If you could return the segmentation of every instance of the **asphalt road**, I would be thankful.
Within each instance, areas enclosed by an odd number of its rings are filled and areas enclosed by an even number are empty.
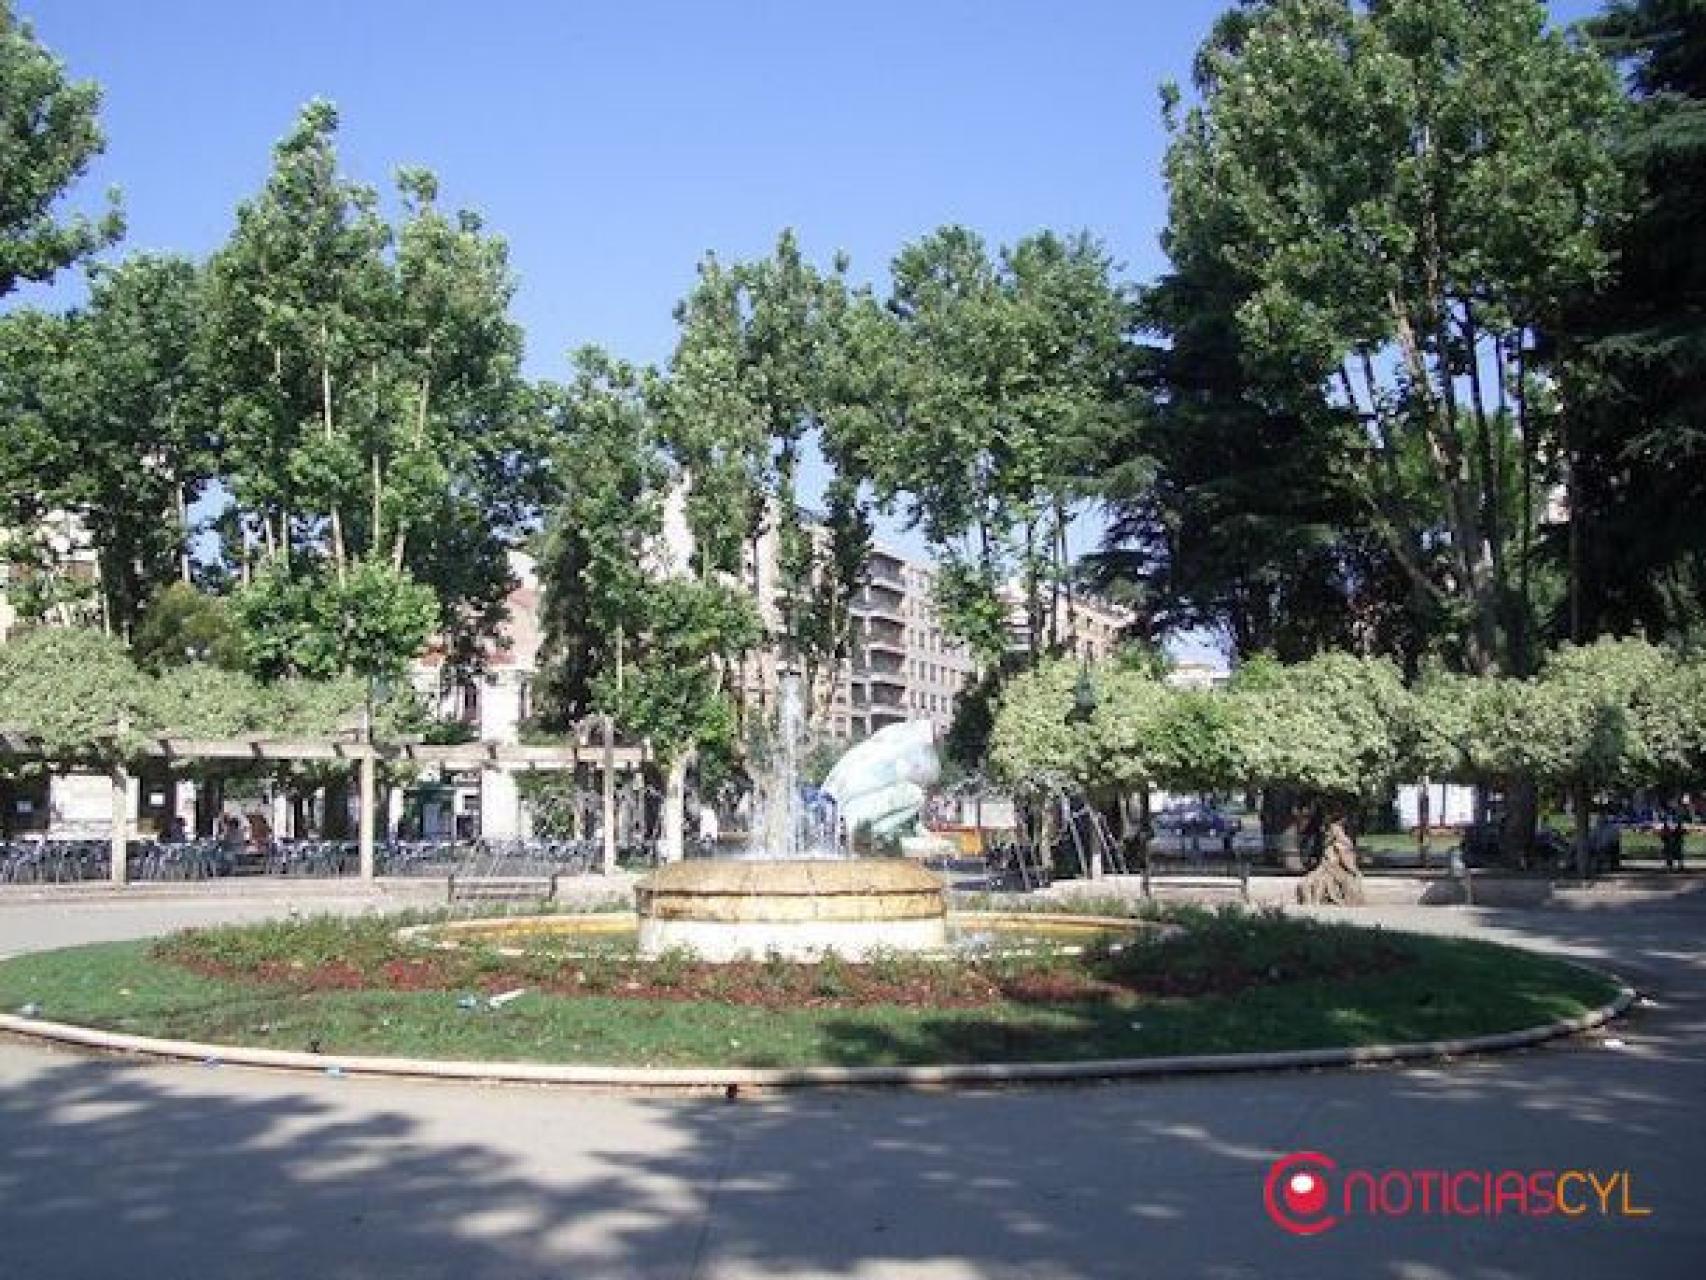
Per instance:
[[[1587,1038],[1514,1055],[1414,1069],[1221,1077],[971,1094],[825,1093],[734,1101],[584,1094],[557,1089],[373,1082],[94,1058],[0,1038],[0,1280],[443,1277],[919,1278],[1212,1276],[1217,1277],[1701,1277],[1706,1266],[1706,893],[1667,901],[1523,912],[1426,908],[1370,910],[1369,920],[1504,938],[1598,961],[1630,978],[1657,1001],[1615,1028],[1621,1050]],[[1629,1171],[1635,1216],[1351,1217],[1309,1239],[1283,1233],[1264,1212],[1262,1186],[1272,1160],[1299,1149],[1322,1152],[1347,1169]],[[281,902],[99,902],[51,905],[0,900],[0,954],[282,910]]]

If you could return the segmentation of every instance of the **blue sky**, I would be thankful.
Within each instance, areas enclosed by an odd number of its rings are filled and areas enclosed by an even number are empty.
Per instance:
[[[341,107],[346,169],[379,184],[400,164],[422,164],[440,173],[448,202],[472,206],[509,239],[520,284],[515,310],[529,333],[529,372],[561,376],[570,347],[596,341],[634,359],[662,360],[671,346],[671,309],[707,249],[729,258],[762,254],[782,227],[793,225],[814,257],[846,249],[858,274],[875,279],[899,245],[945,222],[962,222],[999,241],[1045,226],[1096,232],[1135,279],[1157,272],[1164,205],[1156,86],[1187,75],[1193,52],[1222,2],[875,0],[852,3],[576,3],[565,0],[476,4],[423,0],[294,0],[289,4],[220,3],[215,0],[16,0],[17,9],[77,74],[103,84],[108,147],[81,192],[121,187],[131,228],[124,247],[209,252],[228,234],[236,204],[264,181],[271,147],[308,97],[327,96]],[[1553,8],[1569,19],[1592,7],[1574,0]]]
[[[121,187],[130,229],[123,248],[211,252],[229,233],[237,203],[264,182],[271,148],[305,100],[320,95],[339,104],[346,171],[381,186],[399,164],[425,165],[441,175],[445,203],[471,206],[509,240],[519,283],[515,313],[528,332],[530,374],[563,377],[568,349],[594,341],[634,360],[663,361],[672,342],[671,310],[706,250],[731,259],[764,253],[781,227],[794,226],[812,257],[848,251],[857,277],[878,280],[897,247],[943,223],[961,222],[1000,242],[1042,227],[1098,234],[1133,280],[1162,269],[1157,239],[1165,217],[1157,86],[1181,79],[1222,1],[878,0],[776,3],[375,0],[295,0],[288,4],[175,0],[15,0],[15,7],[78,76],[102,83],[108,147],[74,200],[87,205],[108,185]],[[1594,10],[1587,0],[1563,0],[1552,12],[1567,22]],[[76,286],[12,299],[55,302]]]

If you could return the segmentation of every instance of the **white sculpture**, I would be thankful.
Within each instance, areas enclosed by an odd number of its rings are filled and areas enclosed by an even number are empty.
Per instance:
[[[838,818],[849,835],[865,827],[877,836],[898,835],[916,821],[925,801],[926,789],[940,778],[940,764],[933,740],[933,727],[930,721],[918,720],[887,726],[843,755],[826,778],[821,789],[836,802]]]

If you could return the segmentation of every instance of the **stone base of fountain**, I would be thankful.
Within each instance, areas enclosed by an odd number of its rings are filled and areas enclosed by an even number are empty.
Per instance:
[[[674,948],[690,950],[702,959],[718,961],[777,953],[794,960],[815,959],[830,951],[846,959],[861,959],[880,951],[940,951],[947,946],[945,895],[942,879],[919,865],[898,859],[705,860],[684,861],[661,867],[636,887],[640,953],[652,957]]]

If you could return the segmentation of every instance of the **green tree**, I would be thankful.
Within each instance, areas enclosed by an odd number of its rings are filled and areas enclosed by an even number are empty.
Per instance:
[[[1447,617],[1463,664],[1472,671],[1528,671],[1534,666],[1534,542],[1543,497],[1558,465],[1556,421],[1538,382],[1540,334],[1569,292],[1603,275],[1610,262],[1606,236],[1621,196],[1607,135],[1619,108],[1615,82],[1599,59],[1546,27],[1545,7],[1534,0],[1405,0],[1362,9],[1342,0],[1276,0],[1234,11],[1200,52],[1195,72],[1202,101],[1179,120],[1167,162],[1174,252],[1215,261],[1256,285],[1238,313],[1257,368],[1330,386],[1360,429],[1360,464],[1351,475],[1375,525],[1418,592]],[[1442,580],[1423,560],[1434,547],[1444,549],[1450,574]],[[1415,505],[1410,468],[1422,467],[1430,502]]]
[[[1011,643],[1003,591],[1011,577],[1021,580],[1030,651],[1038,655],[1062,641],[1062,601],[1071,584],[1066,535],[1119,404],[1119,367],[1129,311],[1105,252],[1093,239],[1039,233],[992,257],[981,238],[963,227],[946,227],[903,249],[891,266],[897,350],[892,420],[874,442],[872,471],[884,501],[903,501],[910,524],[922,530],[942,561],[938,603],[948,630],[990,663],[998,661]]]
[[[1706,231],[1698,214],[1706,200],[1706,9],[1695,0],[1618,0],[1587,27],[1598,47],[1623,68],[1637,100],[1618,135],[1618,160],[1635,193],[1634,212],[1617,239],[1617,272],[1604,288],[1574,300],[1559,333],[1571,464],[1570,524],[1552,546],[1575,586],[1568,615],[1559,619],[1555,630],[1579,641],[1601,634],[1626,634],[1637,628],[1698,645],[1706,628],[1706,431],[1706,324],[1701,317],[1701,299],[1706,296]]]
[[[170,583],[149,602],[132,637],[132,655],[140,667],[153,673],[205,661],[221,669],[239,669],[245,663],[242,638],[225,598],[203,592],[187,582]]]
[[[197,364],[199,283],[195,266],[182,258],[139,255],[110,268],[94,268],[87,306],[58,317],[25,310],[0,320],[0,384],[11,444],[0,470],[5,525],[14,530],[12,559],[36,582],[49,582],[65,558],[42,541],[75,533],[94,549],[99,574],[88,585],[105,626],[127,637],[146,602],[162,584],[189,575],[189,532],[186,514],[208,477],[209,446]]]
[[[543,642],[539,689],[541,710],[551,727],[563,730],[595,709],[595,681],[618,666],[618,650],[643,624],[647,593],[659,569],[664,525],[664,498],[672,475],[663,448],[656,405],[660,393],[655,374],[626,364],[593,347],[574,353],[575,378],[567,387],[550,389],[554,467],[561,492],[547,528],[540,563]]]
[[[825,273],[806,261],[792,232],[783,232],[769,257],[728,267],[707,257],[693,291],[676,312],[681,331],[670,369],[664,415],[672,451],[685,475],[685,519],[696,548],[694,571],[706,582],[716,574],[743,581],[755,599],[765,595],[760,582],[767,539],[774,539],[776,576],[769,638],[781,664],[799,668],[809,691],[808,714],[815,716],[827,705],[851,641],[851,602],[862,581],[871,533],[864,470],[879,363],[870,358],[881,331],[872,327],[876,310],[868,296],[848,289],[844,259]],[[799,490],[802,461],[814,447],[828,466],[824,513],[809,514]],[[743,654],[738,686],[751,684]]]
[[[76,438],[66,436],[67,408],[75,392],[71,322],[66,318],[29,309],[0,316],[0,422],[4,423],[5,447],[0,449],[0,562],[7,568],[7,602],[25,620],[69,623],[99,610],[90,608],[94,585],[73,575],[65,552],[80,540],[77,531],[55,510],[73,476],[72,446]]]
[[[109,765],[133,755],[156,724],[157,703],[145,678],[132,662],[121,640],[90,627],[29,627],[0,645],[0,723],[35,738],[45,758],[61,764]]]
[[[553,464],[561,478],[562,499],[551,519],[540,569],[545,592],[542,706],[550,726],[564,729],[589,712],[608,713],[630,741],[649,743],[666,782],[664,856],[681,856],[686,773],[698,754],[728,756],[735,748],[735,715],[728,679],[736,658],[756,645],[761,635],[753,603],[742,590],[674,564],[664,537],[665,504],[680,480],[666,453],[656,377],[591,348],[577,353],[575,381],[552,394],[556,423]]]
[[[1412,665],[1429,638],[1430,615],[1381,538],[1348,475],[1354,473],[1358,444],[1354,430],[1314,384],[1258,377],[1237,314],[1255,286],[1214,261],[1183,260],[1184,246],[1175,246],[1175,270],[1139,293],[1139,325],[1155,341],[1135,349],[1130,373],[1132,410],[1106,457],[1101,488],[1110,516],[1100,550],[1088,558],[1087,570],[1102,591],[1128,599],[1156,633],[1205,630],[1225,638],[1238,661],[1266,652],[1293,662],[1334,647],[1398,654]],[[1443,555],[1422,556],[1431,579],[1441,580]]]
[[[208,298],[209,365],[221,408],[222,466],[239,513],[229,526],[242,543],[227,552],[245,579],[257,563],[269,581],[246,588],[270,594],[246,611],[253,623],[323,628],[319,646],[354,662],[340,645],[384,639],[396,649],[362,658],[388,668],[413,655],[432,631],[442,635],[453,666],[475,667],[499,622],[512,585],[506,549],[527,527],[543,491],[530,461],[538,404],[519,379],[520,333],[506,313],[513,288],[503,241],[486,234],[475,214],[440,212],[435,179],[419,169],[399,172],[402,220],[394,227],[382,216],[375,191],[338,173],[336,110],[314,102],[275,150],[273,171],[260,194],[240,207],[236,231],[210,263]],[[345,607],[329,612],[304,599],[331,589]],[[422,631],[411,626],[421,616],[418,587],[434,605]],[[374,630],[363,619],[373,612],[388,620]],[[276,652],[293,645],[261,637]]]
[[[56,216],[54,206],[104,148],[105,140],[99,124],[100,89],[94,83],[69,81],[64,65],[37,41],[31,27],[14,15],[10,0],[0,0],[0,299],[22,283],[50,281],[57,272],[116,242],[123,230],[116,194],[109,195],[107,212],[98,218]]]
[[[60,399],[69,461],[56,501],[76,514],[98,553],[104,618],[118,634],[130,636],[147,602],[163,584],[189,577],[190,533],[187,513],[209,482],[212,444],[199,364],[201,284],[197,267],[184,258],[140,255],[94,273],[88,307],[72,316],[70,394]]]

